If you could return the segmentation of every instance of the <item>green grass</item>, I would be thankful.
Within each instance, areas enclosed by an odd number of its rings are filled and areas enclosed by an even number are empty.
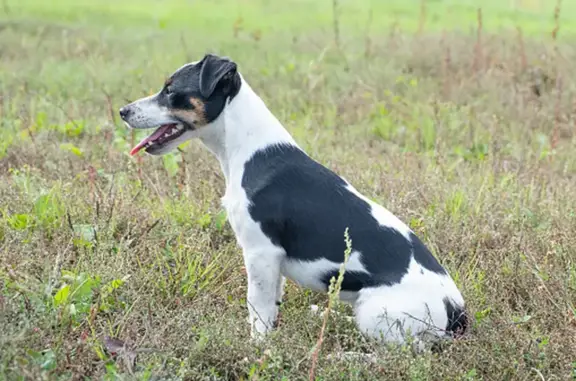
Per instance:
[[[425,22],[421,22],[421,2],[338,1],[339,49],[334,44],[332,1],[102,1],[96,2],[4,0],[0,6],[0,379],[130,379],[306,380],[323,322],[310,316],[308,304],[327,305],[330,298],[288,285],[279,328],[260,347],[250,344],[245,302],[246,282],[240,253],[219,202],[224,186],[217,161],[195,141],[164,158],[130,157],[127,152],[137,138],[115,116],[120,105],[156,90],[171,71],[209,51],[233,57],[248,81],[311,156],[340,173],[371,198],[384,204],[414,229],[452,274],[468,303],[475,322],[469,335],[436,354],[416,356],[404,349],[382,347],[364,339],[348,321],[330,315],[316,369],[317,380],[409,379],[414,380],[576,380],[576,157],[575,4],[562,3],[559,40],[552,40],[554,3],[532,0],[482,2],[483,29],[477,42],[477,1],[427,0]],[[106,350],[106,335],[127,342],[137,356],[134,366]],[[328,357],[343,350],[376,352],[377,364]]]
[[[97,23],[118,28],[129,26],[169,28],[184,28],[214,35],[227,34],[235,21],[241,18],[244,27],[265,32],[303,33],[325,28],[332,29],[332,1],[293,0],[280,2],[269,0],[249,0],[188,1],[168,0],[152,2],[101,0],[97,2],[87,0],[81,1],[63,0],[53,3],[30,0],[4,0],[5,17],[23,19],[35,18],[44,21]],[[491,0],[480,2],[473,0],[429,0],[425,2],[427,29],[437,30],[458,28],[467,31],[476,24],[478,7],[483,7],[485,26],[493,29],[514,30],[519,25],[529,34],[549,33],[554,27],[553,13],[556,3],[542,0],[513,0],[503,1]],[[371,29],[381,32],[389,30],[390,26],[397,23],[405,30],[416,31],[420,23],[421,1],[392,0],[388,1],[365,0],[361,1],[338,1],[341,27],[350,31],[365,30],[368,19],[372,18]],[[575,33],[576,3],[565,1],[562,5],[562,33]],[[202,40],[202,35],[190,39],[196,43]]]

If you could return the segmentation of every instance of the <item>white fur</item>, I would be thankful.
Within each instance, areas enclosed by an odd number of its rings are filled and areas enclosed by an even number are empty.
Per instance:
[[[391,228],[401,233],[406,239],[410,240],[410,235],[411,231],[408,226],[399,219],[389,211],[381,205],[377,204],[363,195],[354,188],[351,184],[344,180],[347,184],[347,189],[352,193],[366,202],[371,206],[371,212],[374,218],[378,221],[380,225]]]
[[[425,333],[440,337],[444,335],[444,330],[448,322],[446,311],[442,298],[447,295],[452,295],[458,298],[459,292],[455,294],[452,280],[447,276],[434,273],[424,269],[412,258],[407,273],[399,284],[374,288],[365,288],[359,291],[359,296],[354,307],[357,323],[361,331],[373,337],[377,337],[389,342],[404,343],[408,333],[421,335]]]
[[[135,129],[147,129],[153,126],[159,126],[165,124],[171,123],[174,121],[166,107],[161,106],[153,100],[159,94],[155,94],[148,97],[140,99],[132,104],[133,115],[130,119],[130,123],[128,126]]]

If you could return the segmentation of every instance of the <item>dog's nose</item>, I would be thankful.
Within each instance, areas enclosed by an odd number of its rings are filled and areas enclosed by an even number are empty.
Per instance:
[[[130,109],[126,107],[122,107],[119,111],[120,117],[124,120],[125,120],[130,116],[131,112],[131,110]]]

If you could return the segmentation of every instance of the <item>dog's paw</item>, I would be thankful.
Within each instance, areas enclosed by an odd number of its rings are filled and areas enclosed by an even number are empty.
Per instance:
[[[251,341],[254,343],[260,343],[264,341],[266,337],[267,336],[265,332],[260,332],[255,329],[251,329],[251,335],[250,333],[251,339]]]
[[[314,315],[319,315],[319,316],[324,312],[322,311],[321,311],[319,306],[317,305],[310,305],[310,312]]]
[[[250,332],[251,336],[251,340],[254,342],[263,342],[267,335],[272,329],[272,325],[268,326],[270,325],[264,324],[261,320],[257,319],[254,319],[254,321],[251,321],[251,328]]]

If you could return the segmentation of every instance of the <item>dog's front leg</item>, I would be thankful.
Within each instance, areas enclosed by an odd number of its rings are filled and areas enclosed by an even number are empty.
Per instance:
[[[247,301],[250,321],[251,325],[251,336],[256,339],[264,337],[273,327],[277,318],[278,310],[277,299],[281,281],[280,269],[282,258],[281,254],[266,252],[254,252],[244,251],[244,259],[247,273],[248,281]]]
[[[276,299],[276,305],[279,306],[281,305],[283,301],[284,291],[286,280],[285,276],[280,275],[280,278],[277,286]]]

